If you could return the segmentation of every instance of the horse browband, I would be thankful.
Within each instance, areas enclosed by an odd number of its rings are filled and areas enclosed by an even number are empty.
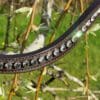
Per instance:
[[[70,50],[70,49],[74,47],[78,40],[81,35],[86,32],[88,28],[89,28],[96,18],[98,15],[99,17],[100,11],[100,0],[94,0],[94,3],[92,4],[91,5],[73,25],[59,38],[54,42],[45,47],[34,52],[29,53],[25,54],[8,55],[6,55],[0,54],[0,73],[16,73],[32,71],[43,67],[55,61],[60,57]]]

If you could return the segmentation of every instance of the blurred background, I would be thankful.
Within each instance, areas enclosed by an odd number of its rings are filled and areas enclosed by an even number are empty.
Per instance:
[[[49,65],[45,68],[35,71],[26,73],[10,75],[6,74],[0,74],[0,100],[99,100],[100,98],[100,49],[100,33],[100,20],[98,17],[97,19],[89,30],[88,30],[86,35],[82,37],[76,47],[58,61],[50,65]],[[57,39],[59,37],[71,26],[88,7],[93,1],[94,0],[0,0],[0,53],[8,55],[9,54],[24,53],[34,51],[41,48]]]

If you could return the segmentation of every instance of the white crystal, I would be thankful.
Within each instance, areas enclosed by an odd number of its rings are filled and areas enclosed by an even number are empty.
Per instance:
[[[39,61],[40,63],[44,61],[44,56],[41,56],[39,59]]]
[[[31,61],[31,65],[34,65],[35,64],[35,60],[33,58]]]
[[[80,38],[82,35],[82,31],[78,31],[72,38],[72,41],[75,42],[79,39],[77,38]]]
[[[59,49],[55,48],[57,49],[55,49],[53,54],[55,55],[53,56],[58,56],[59,54]]]
[[[23,63],[23,67],[29,66],[29,61],[27,60],[26,59]]]
[[[7,69],[11,69],[12,67],[12,63],[10,62],[8,63],[6,63],[5,66]]]
[[[0,69],[4,68],[3,67],[3,62],[0,62]]]
[[[47,61],[48,60],[52,57],[52,52],[48,52],[47,56],[46,57]]]
[[[17,69],[21,68],[21,63],[20,62],[16,62],[14,65],[15,68]]]
[[[60,51],[63,51],[61,52],[65,51],[66,47],[65,44],[62,44],[60,48]]]
[[[66,46],[69,47],[71,47],[72,43],[70,39],[69,42],[68,40]]]

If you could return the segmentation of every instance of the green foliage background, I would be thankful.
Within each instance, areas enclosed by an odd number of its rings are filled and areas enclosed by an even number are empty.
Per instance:
[[[72,75],[78,78],[83,81],[85,80],[86,71],[85,54],[85,46],[84,35],[80,40],[76,47],[75,48],[71,50],[71,52],[65,55],[65,56],[55,63],[57,65],[68,72]],[[95,32],[97,36],[95,37],[91,35],[89,35],[89,41],[88,39],[89,45],[89,62],[90,74],[97,78],[97,81],[90,79],[90,89],[94,91],[94,90],[99,91],[100,91],[100,30],[99,30]],[[33,80],[37,81],[38,75],[39,75],[39,71],[34,71],[30,73],[26,73],[20,74],[20,78],[19,83],[22,83],[18,86],[19,88],[17,92],[16,90],[16,94],[13,98],[13,100],[24,100],[23,97],[25,97],[30,98],[26,100],[32,100],[34,96],[35,92],[34,94],[33,92],[27,93],[29,91],[26,87],[25,89],[26,84],[30,81]],[[2,74],[0,74],[0,86],[4,89],[5,93],[5,94],[4,98],[8,98],[7,97],[7,96],[11,86],[11,82],[13,78],[14,75]],[[18,14],[16,17],[17,26],[18,30],[16,30],[16,34],[21,34],[27,25],[27,21],[28,23],[29,19],[25,18],[25,14],[21,14],[20,17]],[[6,17],[2,15],[0,15],[0,48],[2,47],[4,40],[5,33],[7,20],[6,21]],[[69,83],[68,87],[65,87],[63,83],[58,80],[56,80],[49,86],[58,87],[63,87],[71,89],[74,88],[78,87],[77,84],[76,84],[72,82],[67,79],[68,85]],[[66,27],[65,27],[68,22],[70,22],[70,15],[67,15],[65,19],[61,24],[60,27],[56,32],[56,38],[57,38],[65,31]],[[67,100],[67,98],[72,96],[78,96],[83,94],[81,93],[74,93],[70,91],[68,92],[57,92],[58,95],[62,98],[66,98],[66,99]],[[40,92],[39,96],[43,98],[43,100],[53,100],[53,96],[48,93],[49,92],[44,93]],[[12,20],[12,23],[10,33],[10,41],[11,43],[14,39],[13,34],[14,24]],[[32,42],[34,37],[36,37],[38,33],[37,34],[33,32],[32,34],[31,32],[29,39],[28,38],[28,43]],[[34,22],[38,25],[40,19],[37,15],[36,22]],[[51,31],[50,33],[47,34],[46,42],[48,43],[48,39],[50,36]],[[45,76],[43,82],[45,82],[49,77],[50,76]],[[7,100],[2,97],[0,96],[0,100]],[[100,23],[100,20],[99,19],[96,21]],[[60,99],[63,100],[65,100],[64,99]]]

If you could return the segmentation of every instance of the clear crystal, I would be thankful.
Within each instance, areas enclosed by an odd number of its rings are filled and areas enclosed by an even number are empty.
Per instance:
[[[66,48],[65,44],[62,44],[60,48],[61,53],[62,52],[66,50]]]
[[[41,56],[39,59],[39,61],[40,63],[44,61],[44,56]]]
[[[82,35],[83,34],[82,31],[79,30],[78,33],[77,31],[75,35],[73,35],[72,40],[72,42],[76,42]]]
[[[58,56],[59,54],[59,49],[56,48],[53,53],[55,55],[53,56]]]
[[[72,37],[72,42],[76,42],[78,39],[78,37]]]
[[[29,61],[27,60],[26,59],[23,63],[23,67],[29,66]]]
[[[32,59],[30,63],[32,64],[30,65],[32,65],[36,64],[36,60]]]
[[[52,52],[48,52],[47,56],[46,54],[46,59],[48,60],[52,58]]]
[[[2,62],[0,62],[0,69],[4,69],[3,68],[4,63]]]
[[[88,29],[87,28],[85,24],[82,28],[82,32],[84,32]]]
[[[20,62],[16,62],[14,65],[15,70],[16,69],[20,69],[21,67],[21,63]]]
[[[69,41],[67,41],[66,45],[69,49],[72,45],[72,43],[70,39]]]
[[[4,67],[7,69],[12,69],[12,63],[10,62],[8,63],[6,63]]]

